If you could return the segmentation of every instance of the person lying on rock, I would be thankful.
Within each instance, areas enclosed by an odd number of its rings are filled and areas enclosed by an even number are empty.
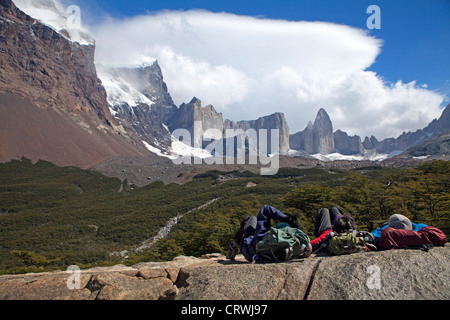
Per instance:
[[[352,218],[345,216],[341,208],[335,207],[329,208],[331,209],[323,208],[319,210],[316,216],[315,225],[315,229],[314,234],[316,238],[310,242],[313,248],[313,251],[317,251],[323,244],[327,239],[330,232],[332,232],[335,225],[338,232],[340,233],[356,229],[356,226]],[[336,226],[336,223],[339,219],[339,222]]]
[[[248,216],[242,221],[241,226],[234,238],[234,242],[230,247],[226,258],[230,260],[234,260],[238,250],[239,249],[248,262],[253,262],[257,254],[256,251],[256,246],[265,236],[271,228],[271,222],[273,219],[282,223],[287,223],[291,228],[303,229],[294,214],[284,214],[277,209],[266,204],[260,211],[257,217],[253,216]]]
[[[352,217],[345,215],[341,208],[335,207],[329,208],[323,208],[319,210],[316,216],[314,234],[316,238],[311,242],[313,252],[316,253],[324,251],[333,254],[338,254],[359,252],[356,236],[360,236],[361,232],[357,231],[357,226]],[[349,243],[343,244],[344,248],[347,245],[354,248],[348,252],[339,253],[330,251],[328,246],[331,239],[337,235],[348,234],[354,234],[355,234],[354,244]],[[368,243],[361,243],[361,247],[366,251],[366,246]],[[367,239],[369,243],[372,239]]]
[[[422,249],[427,250],[435,246],[443,246],[447,242],[447,238],[444,232],[434,227],[419,223],[412,223],[406,216],[398,214],[393,214],[390,218],[384,225],[372,231],[372,233],[375,237],[378,248],[387,250],[395,248],[414,249]]]

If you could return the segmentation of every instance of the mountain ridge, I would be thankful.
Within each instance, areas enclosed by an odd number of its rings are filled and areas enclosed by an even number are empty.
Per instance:
[[[405,132],[397,138],[389,138],[379,141],[373,136],[369,139],[367,136],[364,141],[363,146],[368,149],[374,149],[380,153],[390,153],[397,150],[405,151],[432,138],[447,132],[450,130],[450,104],[444,108],[439,119],[434,119],[428,126],[423,129],[420,129],[414,132]]]
[[[314,124],[310,121],[304,130],[290,135],[290,144],[293,149],[306,151],[310,154],[318,154],[325,155],[333,153],[339,153],[343,155],[363,155],[368,152],[370,153],[389,154],[394,152],[401,153],[407,150],[427,141],[432,138],[450,131],[450,105],[443,109],[442,114],[439,119],[435,119],[426,127],[413,132],[404,133],[397,138],[388,138],[380,141],[374,136],[365,138],[363,142],[358,135],[352,136],[341,130],[333,131],[333,124],[325,109],[321,108],[318,113]]]
[[[53,28],[32,18],[17,8],[11,0],[1,0],[0,5],[1,14],[0,49],[0,94],[10,96],[2,98],[2,147],[0,151],[0,160],[5,161],[26,156],[34,160],[41,159],[54,161],[58,164],[91,167],[109,158],[119,156],[148,156],[154,159],[161,156],[170,157],[182,155],[192,156],[194,151],[181,145],[205,147],[205,142],[201,139],[209,128],[222,133],[224,148],[227,143],[226,130],[236,131],[234,139],[249,130],[279,130],[279,151],[282,155],[293,156],[327,155],[334,153],[371,159],[374,153],[386,154],[402,152],[450,129],[449,108],[444,109],[442,116],[422,130],[405,133],[396,139],[392,138],[379,141],[374,137],[362,139],[358,136],[351,137],[341,130],[334,131],[333,124],[325,109],[320,109],[314,122],[310,122],[303,131],[291,134],[284,114],[277,112],[254,120],[238,121],[223,120],[223,115],[210,105],[203,107],[201,100],[194,97],[190,102],[177,107],[174,103],[157,60],[137,66],[97,66],[94,61],[95,44],[72,41],[69,33]],[[33,108],[37,122],[24,115],[15,114],[28,120],[25,124],[8,115],[9,104],[24,98],[31,100],[21,106],[35,107],[41,110],[55,110],[51,116],[43,111],[38,114]],[[187,130],[197,141],[179,141],[171,135],[178,129]],[[59,135],[51,126],[55,122],[68,122],[58,130],[68,131]],[[199,137],[194,136],[194,124],[197,120],[203,125]],[[235,150],[235,155],[239,152],[250,152],[248,136],[243,150]],[[70,148],[63,138],[76,137]],[[26,113],[29,108],[17,108],[16,112]],[[270,154],[272,146],[268,140],[266,151]],[[14,123],[17,128],[8,128]],[[252,142],[254,148],[258,143]]]
[[[32,18],[17,8],[11,0],[1,0],[0,5],[0,84],[0,114],[1,112],[0,160],[20,159],[23,155],[34,160],[49,160],[60,165],[75,165],[88,169],[112,156],[129,155],[145,155],[149,153],[135,139],[125,134],[123,127],[111,116],[106,99],[107,94],[96,74],[94,59],[95,45],[82,45],[77,42],[71,41],[50,27]]]
[[[173,140],[172,134],[175,130],[184,129],[190,133],[192,140],[186,143],[191,146],[205,147],[202,137],[208,129],[214,129],[220,131],[226,145],[226,130],[241,130],[245,131],[252,129],[257,131],[261,129],[278,129],[280,133],[280,139],[279,148],[281,153],[287,153],[289,149],[289,129],[284,114],[278,112],[253,120],[232,121],[223,119],[223,115],[217,111],[212,105],[203,106],[201,100],[194,96],[189,103],[182,103],[179,107],[175,106],[168,90],[167,85],[164,81],[162,71],[156,60],[153,65],[144,67],[140,66],[121,68],[104,69],[103,79],[107,78],[107,73],[113,71],[116,75],[116,80],[125,78],[133,74],[135,80],[127,82],[143,83],[147,81],[146,89],[137,87],[131,88],[150,99],[150,97],[145,91],[151,87],[157,97],[164,97],[156,102],[146,103],[142,101],[128,101],[117,99],[111,99],[111,113],[127,128],[133,127],[143,141],[165,153],[170,154]],[[195,122],[201,123],[202,132],[198,132],[196,137],[194,133]],[[150,77],[143,71],[150,68],[154,69]],[[110,89],[109,94],[114,95],[117,91],[108,83]],[[152,131],[144,130],[152,127]],[[270,150],[270,145],[266,150]]]

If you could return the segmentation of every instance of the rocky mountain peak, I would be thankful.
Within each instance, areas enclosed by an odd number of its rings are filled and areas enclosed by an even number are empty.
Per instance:
[[[6,92],[29,98],[41,108],[51,107],[87,117],[99,126],[120,134],[138,145],[143,141],[164,152],[171,148],[173,130],[186,129],[193,133],[195,120],[202,122],[202,130],[215,129],[223,132],[227,129],[243,130],[278,129],[280,138],[280,153],[288,153],[291,149],[304,151],[310,154],[328,154],[336,152],[348,155],[363,153],[369,148],[383,154],[396,150],[405,150],[449,130],[450,108],[445,109],[440,119],[436,119],[426,128],[413,133],[406,133],[396,139],[386,139],[380,142],[374,137],[365,139],[363,144],[358,136],[350,137],[343,131],[334,131],[332,122],[325,108],[320,108],[314,121],[310,121],[303,131],[291,135],[284,114],[278,113],[248,121],[228,121],[211,105],[202,108],[202,101],[196,97],[179,107],[175,106],[157,59],[144,58],[141,64],[129,65],[102,66],[94,64],[95,44],[81,29],[74,33],[67,25],[68,13],[53,0],[16,0],[16,4],[10,0],[0,0],[0,86],[0,94]],[[89,127],[84,120],[83,127]]]
[[[173,106],[173,101],[168,91],[168,87],[164,81],[161,69],[156,59],[153,63],[145,63],[134,65],[97,65],[99,76],[108,94],[108,100],[110,105],[113,109],[126,104],[130,107],[134,107],[140,104],[144,104],[151,105],[156,104],[168,106]]]
[[[3,0],[1,8],[1,21],[0,38],[1,48],[0,63],[2,67],[0,71],[0,78],[1,90],[20,94],[28,96],[32,99],[46,101],[48,105],[66,108],[73,110],[85,108],[92,111],[106,121],[113,122],[105,101],[106,93],[97,76],[94,60],[95,50],[95,45],[81,45],[76,42],[72,42],[49,26],[31,18],[14,5],[11,1]]]
[[[368,150],[371,149],[375,149],[375,145],[376,147],[379,143],[378,139],[372,135],[370,138],[368,137],[365,138],[363,143],[362,143],[364,148]]]
[[[95,40],[89,32],[82,27],[81,23],[81,19],[76,19],[80,12],[73,11],[72,13],[68,13],[66,9],[57,1],[49,0],[14,0],[15,4],[19,9],[35,19],[48,26],[69,40],[84,45],[91,45],[95,44]]]
[[[323,107],[319,110],[314,123],[310,121],[304,130],[290,135],[290,144],[292,149],[306,152],[310,154],[318,154],[325,155],[333,153],[338,153],[344,155],[357,155],[370,157],[373,155],[380,154],[385,157],[391,157],[402,152],[427,141],[430,139],[444,134],[450,130],[450,109],[448,105],[443,111],[441,117],[432,121],[426,128],[412,132],[404,133],[397,138],[389,138],[379,141],[375,136],[365,137],[363,143],[360,137],[356,135],[351,137],[347,133],[340,130],[333,132],[333,125],[329,116]]]
[[[201,106],[202,103],[201,100],[194,96],[190,102],[189,101],[189,105]]]
[[[316,117],[316,121],[321,121],[319,120],[324,119],[326,121],[331,121],[329,116],[325,109],[324,108],[320,108]]]
[[[329,116],[324,109],[320,109],[313,125],[313,132],[314,148],[313,153],[320,154],[328,154],[333,153],[335,149],[333,131],[333,125]]]
[[[436,119],[431,122],[429,126],[424,129],[424,131],[431,132],[432,132],[434,136],[439,135],[446,132],[450,129],[450,103],[448,106],[444,108],[442,113],[439,119]]]
[[[123,155],[142,155],[146,153],[132,138],[123,136],[123,129],[110,113],[106,99],[106,92],[97,76],[94,60],[95,45],[84,45],[71,40],[48,25],[32,18],[20,10],[11,0],[0,0],[0,81],[0,125],[2,129],[0,137],[0,160],[7,160],[22,156],[35,160],[39,159],[48,160],[59,165],[75,165],[83,168],[92,166],[110,156]]]
[[[130,80],[137,80],[132,82],[136,89],[144,94],[144,95],[155,103],[167,105],[173,105],[174,103],[169,93],[168,88],[164,80],[162,71],[159,65],[157,60],[152,64],[144,65],[140,68],[133,68],[126,69],[122,72],[122,76],[127,77],[127,73]]]
[[[191,146],[201,146],[203,145],[201,134],[209,129],[216,129],[222,132],[223,130],[223,119],[222,114],[217,113],[214,107],[210,105],[203,107],[202,105],[202,101],[196,97],[195,97],[188,103],[183,103],[174,113],[174,114],[167,124],[171,132],[172,132],[178,129],[185,129],[189,131],[193,139],[197,139],[196,141],[192,140],[191,142]],[[202,132],[197,132],[197,136],[195,136],[195,122],[200,122]]]
[[[335,151],[343,155],[351,155],[360,154],[364,152],[365,150],[362,144],[361,140],[362,139],[358,136],[349,137],[347,133],[340,130],[337,130],[334,134]]]
[[[331,130],[332,128],[332,123],[330,118],[328,114],[325,109],[321,108],[318,112],[314,122],[313,126],[321,126],[325,128],[323,129],[329,129],[331,125]]]
[[[374,149],[379,153],[390,154],[400,153],[414,147],[427,141],[434,137],[444,134],[450,130],[450,109],[448,105],[443,111],[439,119],[433,120],[428,126],[423,129],[418,130],[414,132],[406,132],[396,138],[389,138],[379,141],[373,136],[370,139],[366,138],[363,144],[366,149]]]
[[[224,129],[230,129],[237,130],[241,129],[245,131],[249,129],[253,129],[259,132],[259,130],[267,130],[268,135],[270,135],[272,129],[277,129],[279,136],[279,152],[283,154],[283,153],[287,153],[290,149],[289,136],[289,127],[284,114],[277,111],[276,113],[266,116],[258,118],[257,120],[241,121],[233,122],[235,121],[226,120],[224,125]],[[268,145],[267,150],[271,150],[270,144]],[[268,139],[268,144],[271,142]]]

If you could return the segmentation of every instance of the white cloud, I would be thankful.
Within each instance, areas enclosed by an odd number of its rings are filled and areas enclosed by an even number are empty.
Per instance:
[[[425,84],[385,83],[380,75],[367,71],[381,52],[382,41],[368,35],[365,31],[343,25],[321,22],[298,22],[274,20],[197,10],[187,11],[165,11],[121,19],[105,18],[89,28],[95,34],[97,47],[96,62],[102,64],[140,64],[144,56],[158,59],[171,94],[177,104],[190,101],[194,96],[202,100],[204,105],[213,104],[218,111],[231,120],[255,119],[275,112],[284,112],[292,133],[304,129],[308,121],[313,120],[319,108],[325,108],[332,118],[335,128],[363,136],[375,135],[379,139],[398,135],[405,131],[413,131],[424,127],[441,113],[440,106],[444,100],[443,96],[428,89]],[[47,0],[32,0],[36,2],[47,2]],[[31,0],[19,0],[27,4]],[[82,12],[84,18],[90,12]]]
[[[162,68],[165,79],[169,84],[170,91],[175,99],[178,103],[187,102],[194,96],[201,98],[206,104],[213,104],[225,110],[230,106],[245,99],[250,94],[250,88],[254,85],[254,81],[243,72],[238,70],[227,64],[219,65],[213,65],[206,61],[202,60],[197,61],[190,57],[181,54],[177,54],[168,46],[158,48],[153,52]]]
[[[396,137],[404,131],[415,131],[428,125],[431,120],[440,116],[442,112],[440,106],[444,100],[442,96],[434,92],[420,87],[414,82],[405,84],[400,81],[394,84],[385,83],[382,79],[373,72],[361,71],[353,74],[334,86],[332,91],[328,98],[329,104],[333,106],[330,112],[330,116],[333,120],[336,127],[346,130],[350,134],[358,134],[364,136],[374,135],[378,138]]]
[[[276,112],[284,112],[292,132],[302,130],[309,120],[313,120],[319,108],[324,108],[329,112],[336,129],[346,130],[349,134],[376,135],[379,139],[398,135],[405,131],[423,128],[434,118],[439,116],[443,97],[422,85],[397,83],[392,85],[385,83],[379,75],[365,70],[372,65],[381,51],[382,41],[368,35],[365,31],[342,25],[320,22],[294,22],[198,11],[165,11],[121,20],[110,19],[95,29],[97,40],[97,61],[103,63],[134,63],[144,55],[158,58],[171,94],[177,104],[189,101],[194,95],[206,104],[212,104],[227,118],[234,120],[253,119]]]

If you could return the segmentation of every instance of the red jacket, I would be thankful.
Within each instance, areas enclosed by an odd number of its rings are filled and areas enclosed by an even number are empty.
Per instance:
[[[317,250],[323,243],[325,239],[326,240],[328,236],[328,234],[333,230],[329,229],[331,230],[324,231],[320,236],[315,239],[311,241],[312,249],[313,247],[313,252]]]
[[[382,249],[401,248],[414,247],[424,245],[429,245],[440,246],[444,245],[448,241],[444,232],[434,227],[428,226],[418,231],[387,228],[382,231],[380,241],[380,245]]]

